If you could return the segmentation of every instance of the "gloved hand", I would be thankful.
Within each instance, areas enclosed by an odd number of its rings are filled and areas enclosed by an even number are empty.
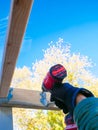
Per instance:
[[[65,104],[59,100],[57,99],[52,95],[51,96],[51,100],[50,98],[51,102],[54,101],[55,105],[59,108],[63,110],[63,113],[66,113],[64,114],[68,113],[68,110]]]
[[[91,92],[86,89],[82,88],[78,88],[74,87],[68,83],[63,83],[59,86],[61,87],[54,87],[51,92],[51,98],[50,100],[55,102],[55,103],[59,108],[63,110],[65,114],[69,112],[72,113],[73,113],[74,108],[76,104],[75,103],[76,98],[79,93],[83,94],[85,97],[92,97],[94,96]]]

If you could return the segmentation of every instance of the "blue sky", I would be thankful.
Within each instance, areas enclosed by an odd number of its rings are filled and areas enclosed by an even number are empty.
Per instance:
[[[98,0],[35,0],[32,9],[30,17],[25,35],[21,49],[17,63],[17,67],[21,67],[25,65],[31,67],[33,61],[34,63],[36,59],[40,60],[43,56],[42,48],[43,49],[49,48],[48,47],[48,43],[51,41],[57,41],[59,37],[63,38],[65,42],[67,42],[71,43],[71,48],[72,52],[79,52],[83,55],[85,55],[89,57],[96,65],[93,70],[94,74],[98,76],[98,25]],[[11,0],[7,0],[5,5],[5,1],[1,0],[0,1],[0,58],[2,55],[7,26]],[[1,63],[1,58],[0,60],[0,65]]]

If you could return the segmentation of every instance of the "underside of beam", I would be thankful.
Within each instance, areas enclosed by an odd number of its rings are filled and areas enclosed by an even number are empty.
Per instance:
[[[22,41],[25,31],[28,20],[30,13],[33,1],[34,0],[11,0],[12,4],[11,3],[11,8],[9,20],[9,24],[6,38],[5,44],[5,48],[3,58],[1,71],[0,78],[0,97],[6,97],[8,93],[10,85],[12,78],[16,63],[19,52],[21,45]]]
[[[26,108],[38,109],[53,110],[59,110],[54,104],[50,105],[47,107],[43,105],[42,104],[40,101],[41,96],[40,95],[41,92],[40,91],[30,90],[22,89],[18,89],[14,88],[13,91],[13,96],[7,103],[1,102],[0,105],[2,107],[11,107]],[[50,98],[48,94],[47,96],[48,102]],[[1,101],[2,99],[2,98],[0,99]]]

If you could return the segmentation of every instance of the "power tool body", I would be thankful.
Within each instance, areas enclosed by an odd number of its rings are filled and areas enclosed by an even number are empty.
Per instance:
[[[53,102],[48,101],[46,96],[46,92],[48,92],[52,93],[53,90],[54,92],[54,87],[56,90],[56,87],[60,87],[60,85],[65,77],[67,76],[67,72],[65,68],[61,64],[57,64],[53,66],[52,66],[49,71],[46,75],[43,81],[42,86],[42,92],[40,93],[41,97],[41,98],[40,100],[43,105],[48,107],[50,105],[55,103]],[[72,117],[70,116],[65,116],[65,122],[66,126],[65,130],[77,130],[77,128],[76,124],[72,121]],[[63,102],[62,100],[57,97],[55,97],[56,99],[62,102]]]
[[[41,100],[40,98],[41,103],[45,106],[49,106],[49,105],[53,103],[48,101],[46,96],[46,92],[50,92],[51,93],[53,91],[54,87],[59,87],[63,80],[67,75],[67,72],[65,68],[60,64],[55,64],[57,65],[52,66],[47,74],[44,79],[42,85],[42,93],[40,94],[41,96]],[[61,101],[61,99],[58,99],[58,96],[57,99]]]

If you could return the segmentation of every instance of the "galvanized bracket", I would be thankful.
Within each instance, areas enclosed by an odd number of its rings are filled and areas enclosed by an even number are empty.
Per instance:
[[[13,93],[13,88],[10,88],[9,91],[8,96],[4,98],[0,98],[0,104],[6,103],[10,101],[9,100],[13,97],[12,91]]]
[[[41,92],[40,95],[41,96],[40,101],[45,107],[46,105],[47,107],[48,103],[46,96],[46,92]]]
[[[54,102],[51,102],[47,100],[47,97],[46,92],[41,92],[40,95],[41,96],[40,101],[45,107],[48,107],[54,105]]]

